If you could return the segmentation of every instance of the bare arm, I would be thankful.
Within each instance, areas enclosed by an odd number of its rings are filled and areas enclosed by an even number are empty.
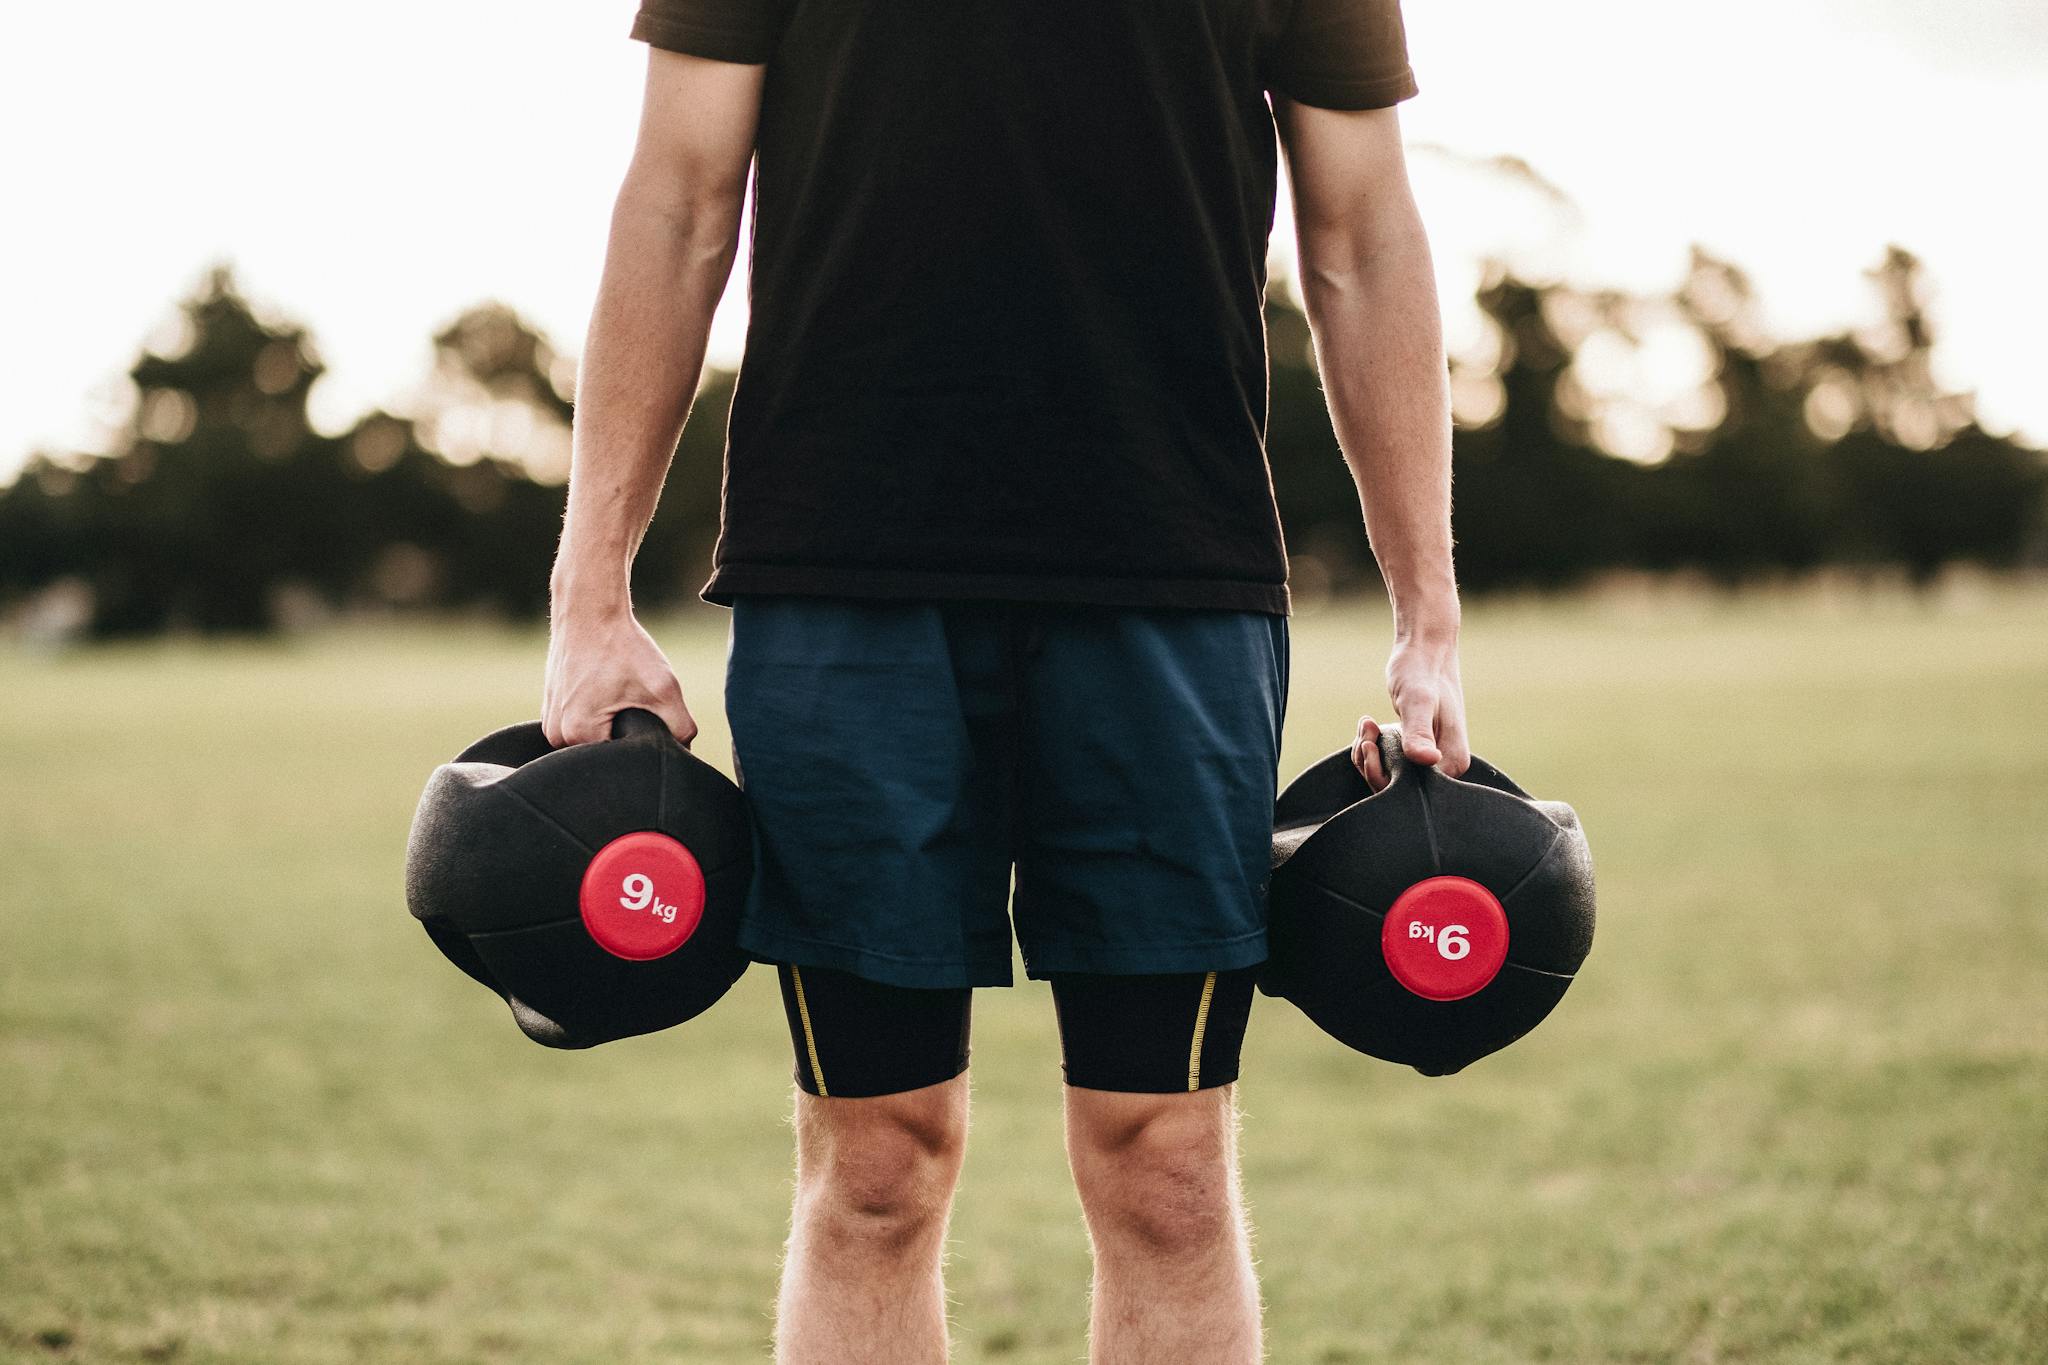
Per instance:
[[[551,637],[544,702],[544,729],[556,745],[602,739],[616,711],[635,705],[659,713],[686,744],[697,732],[669,662],[632,615],[630,567],[652,516],[702,370],[710,322],[734,264],[747,177],[751,165],[764,69],[652,49],[636,147],[613,211],[606,257],[579,375],[567,517],[552,577]]]
[[[1438,763],[1452,776],[1465,772],[1470,757],[1457,655],[1460,612],[1453,565],[1450,519],[1450,407],[1440,317],[1428,241],[1411,193],[1395,110],[1338,111],[1275,100],[1295,205],[1302,288],[1334,427],[1359,492],[1363,519],[1392,601],[1396,637],[1388,666],[1388,689],[1402,720],[1405,751],[1419,763]],[[1355,761],[1380,786],[1376,722],[1362,717]]]

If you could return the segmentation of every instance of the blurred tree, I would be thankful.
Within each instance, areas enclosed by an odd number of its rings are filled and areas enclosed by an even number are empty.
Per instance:
[[[1684,281],[1670,297],[1644,297],[1520,279],[1499,263],[1489,266],[1477,295],[1489,342],[1476,357],[1453,356],[1455,521],[1461,582],[1469,591],[1563,588],[1609,569],[1694,570],[1730,585],[1833,565],[1902,566],[1923,582],[1952,560],[2004,568],[2048,558],[2048,470],[2042,452],[1980,428],[1969,396],[1945,392],[1936,381],[1919,262],[1895,247],[1872,273],[1885,313],[1872,327],[1810,341],[1777,345],[1763,330],[1751,281],[1733,264],[1696,249]],[[1269,441],[1289,547],[1311,582],[1357,583],[1373,572],[1348,474],[1338,453],[1300,310],[1275,290],[1267,311],[1274,386]]]
[[[320,443],[306,421],[306,396],[321,367],[302,328],[260,321],[234,291],[227,270],[218,268],[182,310],[182,337],[159,351],[145,352],[129,370],[136,401],[112,454],[73,472],[48,459],[36,461],[6,498],[5,522],[23,521],[37,553],[23,559],[10,551],[0,565],[0,585],[30,589],[59,576],[80,579],[90,586],[96,632],[123,635],[181,625],[204,631],[252,630],[269,624],[267,590],[303,550],[294,538],[294,511],[316,495],[296,469]]]
[[[1765,334],[1751,283],[1736,266],[1699,250],[1671,296],[1584,291],[1490,267],[1477,294],[1486,344],[1451,360],[1460,577],[1469,591],[1563,588],[1613,568],[1701,571],[1729,585],[1828,565],[1901,566],[1923,582],[1956,559],[1999,568],[2048,560],[2048,469],[2042,453],[1979,426],[1971,399],[1938,384],[1919,261],[1895,247],[1871,273],[1883,311],[1868,327],[1782,345]],[[466,311],[433,336],[433,363],[415,391],[332,438],[311,428],[306,401],[322,367],[304,328],[260,316],[220,268],[178,309],[176,333],[132,364],[133,410],[104,457],[38,455],[0,496],[0,605],[57,592],[102,637],[163,630],[258,631],[310,612],[454,608],[528,619],[543,614],[570,458],[575,367],[509,307],[490,302]],[[1376,582],[1352,481],[1333,433],[1306,317],[1282,289],[1272,289],[1266,311],[1272,381],[1267,442],[1298,587],[1308,594]],[[636,601],[654,608],[689,599],[705,578],[718,526],[724,435],[735,375],[707,370],[634,571]]]
[[[1979,427],[1972,395],[1948,392],[1936,380],[1932,358],[1935,334],[1924,307],[1924,271],[1916,256],[1894,245],[1870,273],[1884,304],[1884,317],[1872,326],[1787,349],[1807,374],[1804,394],[1807,425],[1830,441],[1820,462],[1824,501],[1832,512],[1828,557],[1845,563],[1902,564],[1917,581],[1929,581],[1945,563],[1962,558],[2000,567],[2017,564],[2042,534],[2044,486],[2041,454]]]

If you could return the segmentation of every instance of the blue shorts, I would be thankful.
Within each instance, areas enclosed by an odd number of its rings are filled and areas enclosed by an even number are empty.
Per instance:
[[[1287,618],[1263,612],[743,595],[733,605],[725,695],[737,772],[756,822],[756,870],[740,929],[740,945],[757,960],[835,968],[894,986],[953,987],[1012,984],[1011,915],[1029,976],[1230,971],[1266,959],[1265,900],[1289,659]]]

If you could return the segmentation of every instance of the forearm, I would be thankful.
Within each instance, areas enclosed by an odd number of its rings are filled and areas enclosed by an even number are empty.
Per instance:
[[[579,610],[623,610],[628,607],[630,566],[652,516],[701,374],[710,322],[736,257],[738,203],[702,200],[679,206],[673,197],[643,191],[630,176],[614,208],[606,257],[579,375],[567,515],[551,584],[557,604],[574,603]]]
[[[1427,238],[1411,203],[1390,211],[1370,231],[1350,230],[1303,242],[1303,290],[1334,428],[1358,489],[1364,522],[1393,605],[1397,637],[1455,636],[1459,618],[1451,539],[1451,420],[1441,323]]]

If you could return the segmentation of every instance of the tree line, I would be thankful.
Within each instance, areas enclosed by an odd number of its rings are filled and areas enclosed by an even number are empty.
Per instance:
[[[1690,571],[1731,586],[1837,566],[1930,578],[1951,562],[2003,569],[2048,564],[2048,455],[1978,424],[1971,399],[1936,382],[1920,262],[1895,247],[1869,275],[1884,305],[1879,324],[1795,342],[1766,335],[1748,279],[1733,265],[1696,251],[1685,280],[1666,296],[1583,290],[1491,269],[1477,293],[1482,339],[1453,359],[1455,515],[1460,580],[1468,592],[1566,589],[1615,570]],[[104,638],[178,630],[242,634],[356,610],[467,611],[516,620],[543,616],[567,477],[574,365],[509,307],[472,307],[434,336],[432,370],[401,411],[375,409],[337,435],[315,429],[307,401],[322,364],[305,328],[261,314],[220,267],[178,309],[176,335],[142,351],[129,370],[132,408],[104,454],[37,453],[0,495],[0,615],[56,611],[76,632]],[[1268,451],[1298,586],[1344,590],[1375,581],[1355,492],[1333,433],[1303,312],[1277,287],[1266,307],[1272,362]],[[635,601],[654,609],[690,598],[705,579],[717,527],[722,445],[734,374],[708,369],[635,570]]]

